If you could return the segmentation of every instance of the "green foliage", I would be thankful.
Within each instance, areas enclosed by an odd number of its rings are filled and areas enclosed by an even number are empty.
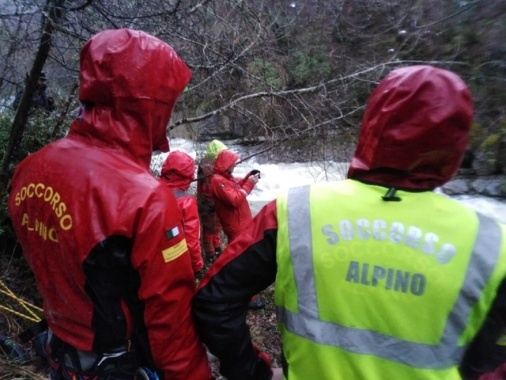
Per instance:
[[[476,30],[470,27],[464,29],[464,31],[462,37],[464,47],[469,48],[470,48],[479,44],[480,42],[480,38]]]
[[[53,130],[55,122],[53,116],[41,112],[37,112],[28,118],[28,120],[24,130],[24,134],[20,145],[15,153],[15,160],[14,165],[29,154],[38,150],[50,142],[62,136],[53,136]],[[0,154],[3,156],[6,150],[9,137],[11,130],[11,126],[14,118],[14,114],[10,112],[0,114]]]
[[[8,215],[7,204],[7,199],[2,199],[0,203],[0,241],[4,242],[4,240],[9,241],[13,239],[14,233],[10,224],[10,220]]]
[[[11,175],[15,166],[25,157],[29,154],[38,150],[50,142],[62,136],[57,136],[53,137],[53,132],[54,120],[52,116],[44,113],[35,112],[29,118],[25,127],[23,138],[18,148],[14,154],[14,159],[11,165]],[[14,112],[8,111],[0,114],[0,156],[3,160],[6,150],[11,130],[11,126],[14,118]],[[0,200],[0,238],[9,240],[13,238],[13,233],[10,225],[10,221],[7,210],[7,198]]]
[[[498,134],[493,134],[489,136],[483,141],[482,146],[483,147],[488,150],[489,149],[494,147],[499,143],[501,136]]]
[[[486,159],[486,162],[491,168],[495,168],[497,163],[497,157],[498,145],[500,141],[500,134],[492,134],[485,138],[478,149],[479,153],[481,151]]]
[[[260,59],[256,59],[248,65],[248,71],[254,75],[263,79],[267,89],[279,89],[283,87],[282,77],[277,67],[272,63],[266,60]]]
[[[296,50],[291,53],[288,65],[288,69],[291,77],[291,86],[303,86],[309,83],[314,82],[327,77],[330,75],[332,67],[330,62],[326,60],[321,52],[313,53],[306,53],[300,50]]]
[[[476,146],[474,149],[477,155],[481,157],[484,164],[486,164],[491,173],[506,173],[506,167],[504,163],[506,158],[506,126],[505,128],[506,121],[502,120],[498,124],[493,126],[492,131],[487,134],[486,135],[483,129],[473,130],[473,135]]]
[[[476,149],[481,143],[486,136],[486,131],[482,124],[480,123],[474,122],[472,125],[469,143],[469,147],[472,149]]]

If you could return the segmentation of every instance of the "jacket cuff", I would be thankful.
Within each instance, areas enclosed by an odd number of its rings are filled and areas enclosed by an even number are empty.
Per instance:
[[[250,194],[253,189],[255,185],[254,183],[248,180],[246,180],[242,186],[242,189],[246,191],[248,195],[249,194]]]

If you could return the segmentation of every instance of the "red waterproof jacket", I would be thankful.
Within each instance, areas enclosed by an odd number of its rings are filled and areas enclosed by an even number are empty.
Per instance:
[[[194,273],[200,271],[204,265],[201,253],[200,232],[200,223],[197,202],[196,198],[191,195],[186,193],[189,189],[190,185],[194,178],[196,165],[194,159],[186,153],[179,151],[174,151],[168,155],[162,166],[161,173],[161,179],[165,184],[173,193],[176,198],[178,205],[183,217],[184,231]]]
[[[377,184],[385,187],[385,194],[392,185],[416,191],[430,189],[451,179],[463,157],[473,111],[469,90],[457,76],[430,66],[419,66],[395,70],[385,78],[371,96],[364,118],[361,134],[349,174],[354,179]],[[278,233],[278,228],[288,228],[280,225],[274,200],[265,206],[253,220],[225,250],[202,279],[193,303],[193,312],[200,335],[211,352],[220,359],[220,372],[229,380],[270,379],[271,375],[266,362],[255,352],[246,320],[247,308],[251,297],[274,283],[277,270],[276,252]],[[506,280],[500,290],[486,322],[461,362],[462,371],[477,379],[477,374],[493,370],[498,364],[494,344],[504,324],[504,316],[506,312]],[[358,198],[352,207],[361,208],[361,202]],[[333,213],[333,217],[337,220],[346,216]],[[435,210],[434,218],[445,218]],[[286,366],[297,358],[287,358]],[[420,202],[420,208],[431,206]],[[402,205],[402,201],[391,203]]]
[[[191,316],[191,299],[194,293],[194,278],[183,230],[181,215],[175,199],[170,190],[150,173],[149,168],[152,150],[168,151],[166,127],[176,100],[190,80],[191,72],[170,46],[158,39],[139,31],[122,29],[101,32],[87,42],[81,50],[79,99],[86,105],[71,126],[68,136],[51,144],[30,155],[17,166],[12,182],[8,205],[14,228],[25,256],[34,274],[42,297],[45,317],[55,335],[78,350],[106,352],[131,340],[144,361],[153,362],[165,380],[211,379],[211,375],[205,349],[198,338]]]
[[[249,175],[242,179],[234,178],[230,173],[230,169],[236,164],[239,159],[238,155],[229,150],[223,150],[218,155],[214,165],[214,171],[211,180],[211,189],[220,223],[230,243],[238,234],[242,230],[252,221],[252,214],[246,196],[251,192],[254,187],[254,183],[248,180]]]

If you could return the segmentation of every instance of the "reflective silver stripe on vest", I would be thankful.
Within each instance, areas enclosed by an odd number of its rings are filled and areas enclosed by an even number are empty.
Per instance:
[[[354,353],[374,355],[396,362],[418,368],[431,369],[443,369],[460,363],[466,347],[458,347],[458,340],[463,333],[473,304],[479,299],[482,291],[494,268],[500,254],[501,234],[499,226],[495,221],[478,213],[479,223],[478,234],[464,281],[463,287],[448,318],[442,338],[438,345],[420,344],[371,331],[342,326],[335,323],[319,320],[314,274],[312,244],[310,210],[309,186],[289,189],[287,200],[287,213],[290,250],[298,296],[298,313],[294,313],[281,307],[277,308],[278,320],[283,322],[288,331],[319,344],[334,346]]]

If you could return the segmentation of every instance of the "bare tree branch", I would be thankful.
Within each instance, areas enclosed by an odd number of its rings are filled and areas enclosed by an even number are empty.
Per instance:
[[[276,91],[267,91],[259,92],[242,96],[213,111],[191,118],[185,118],[178,120],[169,126],[169,130],[172,130],[178,126],[184,124],[189,124],[198,122],[212,117],[227,110],[235,108],[239,103],[256,98],[285,98],[290,95],[299,95],[323,90],[327,87],[338,82],[342,82],[351,79],[360,79],[360,77],[367,73],[377,71],[384,71],[385,68],[391,66],[400,66],[414,64],[429,64],[452,65],[468,65],[464,62],[446,61],[395,61],[393,62],[387,62],[375,65],[348,75],[340,76],[337,78],[323,82],[317,85],[304,88],[300,88],[292,90]]]

